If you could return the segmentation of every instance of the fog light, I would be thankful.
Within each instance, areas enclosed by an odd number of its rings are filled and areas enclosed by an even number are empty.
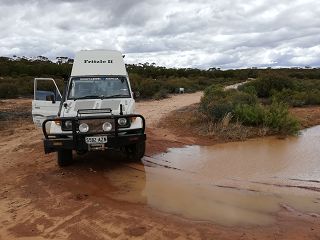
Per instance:
[[[106,131],[107,132],[112,130],[112,124],[109,122],[105,122],[102,126],[103,131]]]
[[[125,126],[127,123],[127,119],[125,118],[119,118],[118,120],[118,124],[121,126]]]
[[[88,124],[84,123],[81,123],[79,126],[79,131],[84,133],[89,131],[89,127]]]

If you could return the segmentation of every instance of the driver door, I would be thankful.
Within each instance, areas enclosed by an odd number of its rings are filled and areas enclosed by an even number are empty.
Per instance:
[[[62,97],[60,92],[54,79],[50,78],[34,78],[34,98],[32,102],[32,115],[34,124],[38,127],[41,127],[44,120],[50,117],[56,117],[58,113]]]

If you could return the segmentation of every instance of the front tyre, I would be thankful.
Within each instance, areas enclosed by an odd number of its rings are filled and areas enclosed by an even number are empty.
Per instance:
[[[57,160],[58,166],[62,167],[70,165],[72,162],[73,161],[72,150],[68,150],[62,149],[63,150],[58,150],[57,155]]]
[[[128,146],[126,148],[127,155],[130,160],[135,161],[140,161],[144,155],[145,153],[146,144],[144,140],[143,142],[139,142]]]

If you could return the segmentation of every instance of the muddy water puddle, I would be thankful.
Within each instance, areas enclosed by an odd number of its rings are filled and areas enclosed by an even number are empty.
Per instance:
[[[249,225],[263,225],[275,222],[277,212],[282,208],[307,214],[320,215],[320,125],[306,130],[298,137],[284,139],[266,138],[233,143],[221,144],[213,146],[188,146],[183,148],[169,149],[169,152],[149,157],[145,157],[143,166],[128,165],[125,169],[121,169],[114,171],[107,176],[118,189],[114,197],[123,200],[144,203],[156,209],[196,220],[210,221],[225,225],[236,225],[240,224]]]

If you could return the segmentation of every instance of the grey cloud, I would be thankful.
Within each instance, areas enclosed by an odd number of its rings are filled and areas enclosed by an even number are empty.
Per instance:
[[[21,0],[1,0],[0,5],[0,55],[10,56],[14,54],[31,56],[44,55],[53,58],[60,55],[74,56],[74,52],[83,49],[93,49],[97,48],[118,49],[126,53],[126,61],[130,63],[145,62],[154,62],[160,65],[175,67],[196,67],[205,68],[214,67],[231,68],[261,66],[301,66],[308,65],[319,66],[320,42],[320,6],[316,0],[213,0],[201,0],[197,1],[185,0],[116,0],[33,0],[29,1]]]

